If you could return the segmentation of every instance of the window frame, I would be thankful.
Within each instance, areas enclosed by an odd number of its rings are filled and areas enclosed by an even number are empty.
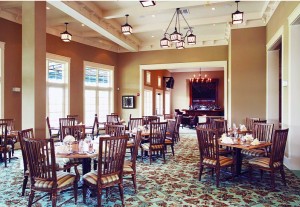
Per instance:
[[[150,71],[146,71],[146,83],[147,85],[151,85],[151,72]]]
[[[144,96],[143,99],[144,100],[143,103],[143,115],[145,116],[149,115],[153,115],[153,104],[154,106],[153,99],[153,88],[151,87],[144,87],[143,96]],[[151,114],[146,114],[145,105],[146,101],[145,97],[146,91],[150,91],[151,93],[151,108],[150,106],[151,110]]]

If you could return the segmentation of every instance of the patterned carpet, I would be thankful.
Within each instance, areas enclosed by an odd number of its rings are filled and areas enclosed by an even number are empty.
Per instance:
[[[138,191],[136,195],[134,193],[131,180],[124,180],[125,202],[126,206],[136,206],[140,207],[153,206],[171,206],[175,207],[180,206],[251,206],[300,206],[300,179],[295,176],[292,172],[286,169],[287,186],[283,186],[279,174],[276,177],[276,192],[270,192],[270,180],[268,174],[264,174],[263,181],[256,174],[251,185],[246,178],[236,178],[233,180],[222,180],[218,190],[215,186],[215,178],[208,174],[204,175],[202,181],[198,181],[198,171],[199,153],[197,143],[195,130],[184,129],[181,134],[181,141],[175,147],[175,158],[169,152],[166,157],[167,161],[164,165],[161,159],[155,160],[150,167],[149,160],[144,160],[144,164],[138,159],[137,175]],[[16,159],[9,163],[7,168],[4,168],[4,164],[0,162],[0,207],[8,206],[11,207],[17,206],[22,207],[27,205],[29,189],[26,190],[26,196],[21,196],[22,173],[20,150],[15,153],[20,159]],[[62,192],[58,197],[58,206],[68,207],[75,206],[79,207],[96,206],[96,197],[87,198],[87,204],[82,204],[82,193],[79,189],[78,205],[75,205],[72,196],[72,191]],[[114,188],[109,198],[102,198],[103,206],[121,206],[117,188]],[[51,206],[51,202],[47,196],[35,203],[34,207],[46,207]],[[37,194],[36,198],[44,194]],[[224,178],[229,175],[225,175]]]

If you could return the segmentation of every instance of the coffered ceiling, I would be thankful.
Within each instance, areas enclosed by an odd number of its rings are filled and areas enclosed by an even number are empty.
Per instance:
[[[160,40],[168,26],[177,7],[184,10],[184,17],[193,29],[193,33],[197,36],[197,44],[192,46],[186,46],[186,48],[193,47],[224,45],[228,44],[231,29],[235,29],[260,26],[265,26],[269,20],[280,1],[241,1],[239,4],[239,10],[244,12],[244,23],[239,25],[231,25],[231,14],[236,11],[236,3],[232,1],[156,1],[156,5],[151,7],[142,7],[139,1],[125,1],[121,0],[109,1],[47,1],[47,33],[60,36],[60,33],[65,31],[65,22],[69,22],[68,30],[72,35],[72,40],[97,47],[116,52],[131,52],[155,50],[161,50],[160,45]],[[0,1],[0,17],[22,24],[22,1]],[[128,22],[133,28],[133,34],[125,36],[120,31],[120,26],[126,22],[125,14],[129,14]],[[181,31],[186,31],[187,26],[181,17],[180,21]],[[175,22],[173,21],[168,31],[171,34],[174,30],[174,26]]]

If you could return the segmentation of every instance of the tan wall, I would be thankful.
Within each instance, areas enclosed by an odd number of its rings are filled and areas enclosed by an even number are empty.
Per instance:
[[[232,120],[233,123],[243,123],[246,117],[258,117],[265,118],[266,114],[266,54],[265,50],[266,44],[266,27],[255,27],[257,28],[252,28],[233,30],[231,32],[231,79],[231,98]]]
[[[190,72],[181,72],[179,73],[175,72],[177,73],[172,73],[172,77],[173,76],[175,81],[174,88],[172,91],[172,104],[171,109],[173,113],[175,109],[188,109],[190,97],[189,96],[189,79],[196,73]],[[218,84],[218,105],[223,108],[224,108],[224,71],[202,71],[203,76],[205,74],[210,78],[218,79],[219,83]]]
[[[21,73],[22,62],[21,58],[22,52],[22,36],[21,32],[22,28],[21,25],[0,18],[0,28],[2,28],[0,34],[0,41],[5,42],[4,59],[4,104],[5,109],[3,118],[15,118],[15,129],[17,130],[21,129],[21,92],[12,92],[12,87],[20,87],[21,89],[22,83],[22,71]]]
[[[120,98],[122,95],[135,94],[140,93],[140,65],[159,64],[174,63],[197,62],[222,61],[227,61],[228,51],[228,46],[216,46],[214,47],[209,47],[195,48],[180,50],[173,49],[169,50],[152,51],[133,53],[123,53],[118,55],[118,63],[119,75],[117,81],[120,88],[118,95]],[[122,111],[122,115],[126,121],[131,113],[134,116],[139,116],[139,110],[140,112],[139,104],[141,97],[137,97],[136,104],[137,107],[134,109],[127,109]],[[119,106],[119,110],[121,110],[121,105],[119,100],[118,102]]]

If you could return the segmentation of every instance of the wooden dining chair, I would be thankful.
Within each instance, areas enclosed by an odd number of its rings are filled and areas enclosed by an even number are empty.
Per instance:
[[[172,155],[174,156],[175,155],[174,150],[175,138],[175,134],[176,120],[169,119],[167,122],[167,128],[165,141],[164,145],[165,143],[166,154],[167,152],[167,147],[170,146],[172,151]]]
[[[47,125],[50,138],[54,139],[55,141],[59,140],[59,127],[51,127],[50,120],[48,116],[47,115],[46,120]]]
[[[53,139],[31,139],[23,138],[27,160],[28,160],[30,179],[30,192],[28,204],[28,207],[32,206],[36,190],[38,191],[50,193],[53,207],[56,207],[57,195],[60,191],[64,190],[72,186],[74,191],[75,205],[77,202],[77,183],[79,179],[78,171],[74,174],[66,172],[57,171],[56,164],[55,152],[54,147],[54,143]]]
[[[255,123],[253,124],[252,135],[253,137],[258,139],[259,141],[268,142],[272,142],[273,131],[274,129],[274,124],[268,123]],[[268,155],[269,148],[265,148],[261,149],[252,149],[248,150],[244,149],[240,152],[244,155],[257,157],[266,156]]]
[[[79,115],[74,115],[70,114],[72,115],[67,115],[67,118],[75,118],[76,121],[78,121]]]
[[[227,120],[223,119],[214,119],[213,124],[212,123],[213,128],[218,130],[219,135],[221,135],[225,133],[227,134],[228,133]]]
[[[125,125],[119,125],[111,124],[107,124],[105,127],[105,132],[107,135],[114,136],[121,136],[125,135]]]
[[[129,130],[133,130],[139,128],[137,127],[142,126],[144,125],[143,122],[143,118],[130,118],[129,121]]]
[[[34,138],[34,135],[33,128],[29,128],[29,129],[22,130],[18,132],[18,138],[20,142],[20,146],[22,154],[23,166],[23,176],[24,176],[23,180],[22,189],[22,194],[20,195],[24,196],[26,187],[27,185],[29,174],[28,164],[25,150],[26,150],[25,146],[24,145],[23,139],[25,138],[30,139]]]
[[[98,118],[97,114],[95,114],[94,121],[92,126],[85,126],[85,134],[88,135],[88,134],[92,136],[93,140],[95,136],[98,136],[98,131],[99,127]]]
[[[0,119],[0,124],[6,124],[7,126],[7,133],[9,134],[10,132],[15,130],[15,123],[14,119],[10,118],[5,118],[7,119]],[[7,136],[7,145],[10,145],[11,147],[11,153],[13,157],[14,155],[14,150],[15,144],[17,141],[17,137],[13,136]]]
[[[150,125],[150,130],[149,141],[150,142],[141,144],[141,148],[142,160],[143,161],[144,156],[144,151],[148,151],[149,153],[150,165],[152,162],[152,154],[154,155],[155,152],[162,154],[164,161],[165,164],[165,144],[164,146],[166,136],[167,124],[167,122],[151,122]]]
[[[62,126],[62,135],[63,139],[68,135],[70,135],[74,137],[76,141],[84,140],[85,136],[85,125],[70,125],[68,126]]]
[[[116,125],[120,124],[119,121],[119,116],[115,114],[111,114],[113,115],[106,115],[106,124],[110,124],[111,125],[116,124]]]
[[[86,174],[82,177],[83,185],[83,203],[86,203],[86,199],[87,189],[90,188],[96,190],[97,194],[97,206],[101,206],[102,189],[110,188],[118,184],[122,205],[124,207],[123,182],[123,170],[126,147],[128,136],[119,136],[117,137],[100,137],[99,142],[99,148],[98,159],[99,163],[97,171],[93,171]]]
[[[62,143],[64,136],[63,138],[62,131],[62,127],[65,126],[74,126],[75,124],[75,118],[59,118],[59,127],[60,133],[59,131],[60,136],[60,140]]]
[[[200,155],[200,162],[199,177],[199,181],[201,181],[201,177],[203,172],[203,168],[205,167],[213,169],[211,174],[213,174],[215,170],[216,176],[216,186],[219,187],[220,173],[222,168],[232,167],[231,168],[231,172],[233,177],[234,175],[234,160],[231,158],[223,156],[220,155],[219,150],[218,137],[219,139],[218,130],[214,129],[196,128],[197,134],[198,144]]]
[[[0,134],[1,132],[0,139],[0,155],[2,155],[2,159],[4,160],[5,167],[7,167],[7,157],[10,163],[11,160],[12,150],[12,147],[9,143],[8,145],[7,130],[7,124],[5,123],[0,123]]]
[[[279,170],[281,174],[282,182],[283,180],[284,185],[286,185],[284,166],[283,162],[286,143],[288,136],[288,129],[277,129],[279,130],[275,130],[274,136],[273,136],[271,148],[271,152],[269,157],[257,157],[249,160],[249,164],[250,182],[252,179],[252,175],[253,169],[257,169],[261,170],[261,177],[263,176],[262,171],[266,171],[270,172],[271,176],[271,187],[273,191],[275,188],[275,172]]]
[[[258,121],[261,119],[259,118],[254,118],[246,117],[245,124],[246,127],[248,131],[252,131],[253,127],[254,121]]]
[[[138,153],[138,149],[139,149],[142,138],[141,133],[141,131],[137,131],[137,133],[134,139],[134,148],[131,157],[130,161],[125,160],[123,170],[124,177],[126,178],[126,175],[131,175],[131,179],[132,179],[135,192],[135,194],[137,189],[136,178],[136,161]]]

